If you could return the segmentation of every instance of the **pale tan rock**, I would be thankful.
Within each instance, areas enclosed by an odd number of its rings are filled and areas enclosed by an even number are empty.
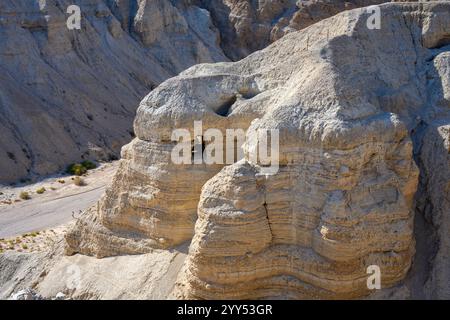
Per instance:
[[[259,175],[260,167],[246,159],[224,169],[205,184],[201,193],[195,233],[175,296],[182,298],[221,299],[240,299],[278,297],[289,298],[354,298],[370,294],[367,284],[367,266],[378,265],[382,274],[382,288],[391,287],[403,279],[410,268],[414,252],[413,221],[413,200],[418,180],[418,171],[413,159],[413,145],[408,131],[417,125],[413,114],[423,108],[427,119],[449,124],[448,104],[435,102],[445,100],[446,89],[434,100],[433,94],[446,80],[447,60],[421,44],[442,46],[448,32],[445,21],[450,21],[449,4],[417,5],[382,5],[384,27],[379,33],[370,31],[365,26],[366,15],[357,9],[317,24],[305,32],[286,36],[275,44],[241,62],[267,71],[284,69],[287,81],[280,85],[278,103],[268,105],[264,116],[252,124],[250,130],[273,128],[280,129],[281,169],[275,176]],[[440,224],[438,235],[441,240],[429,286],[435,298],[445,298],[448,293],[448,236],[441,235],[447,219],[439,213],[446,207],[441,197],[447,197],[447,174],[438,168],[448,168],[447,149],[439,147],[435,157],[427,153],[428,165],[439,172],[439,177],[429,176],[435,189],[434,200],[440,207],[431,214]],[[394,45],[396,37],[403,38],[402,34],[411,40],[402,43],[403,60],[407,65],[401,65]],[[435,68],[426,64],[431,55],[437,65],[436,83],[430,75]],[[315,41],[307,51],[296,44],[303,43],[306,36]],[[414,88],[408,85],[414,83],[427,83],[428,76],[428,85]],[[427,145],[431,142],[413,137],[416,142]],[[390,28],[395,28],[395,36],[387,36]],[[447,130],[442,127],[438,131],[447,136]],[[435,24],[432,33],[427,26]],[[391,91],[387,98],[382,91]]]
[[[382,6],[383,28],[377,32],[365,29],[366,14],[362,11],[351,11],[310,27],[303,32],[287,35],[272,46],[240,62],[197,66],[162,84],[142,102],[135,125],[137,138],[124,148],[121,167],[113,183],[98,206],[85,213],[67,238],[67,254],[82,253],[99,257],[128,254],[143,254],[101,260],[75,255],[45,269],[44,279],[29,265],[23,270],[1,257],[0,262],[7,271],[0,282],[7,283],[7,292],[17,284],[15,274],[39,284],[39,289],[52,295],[64,288],[66,267],[72,263],[84,265],[84,286],[74,293],[75,298],[137,298],[123,293],[129,290],[140,290],[138,298],[167,298],[185,255],[177,255],[178,244],[193,237],[189,255],[179,276],[178,287],[171,295],[180,298],[355,298],[369,294],[366,284],[368,264],[381,266],[383,288],[400,285],[387,290],[389,297],[448,298],[449,291],[448,182],[449,118],[449,4],[406,4]],[[205,128],[277,128],[281,130],[281,169],[275,176],[262,176],[260,165],[246,158],[230,166],[176,166],[167,159],[173,144],[168,141],[174,128],[192,128],[193,121],[203,119]],[[141,22],[142,41],[153,44],[165,39],[147,32],[153,27]],[[128,31],[118,29],[119,20],[106,26],[114,38],[124,37]],[[415,237],[421,242],[414,246],[413,211],[417,206],[416,217],[426,220],[415,227]],[[48,48],[58,54],[70,49],[70,43],[62,39],[60,47]],[[185,31],[172,25],[178,22],[178,16],[170,20],[169,29],[178,36]],[[107,17],[105,7],[95,6],[95,17]],[[413,160],[414,154],[421,172],[419,188],[416,193],[418,171]],[[143,276],[121,282],[128,272]],[[424,226],[430,229],[431,236],[417,229]],[[32,21],[23,25],[34,28],[40,23]],[[155,8],[168,5],[154,1]],[[117,286],[111,291],[111,278]],[[106,269],[99,274],[89,271]],[[373,297],[383,297],[383,291]],[[50,39],[58,36],[50,32]]]
[[[445,233],[445,203],[442,199],[447,197],[446,170],[434,177],[426,172],[448,164],[445,149],[423,153],[421,187],[417,194],[418,170],[413,158],[420,148],[427,150],[436,135],[423,135],[422,124],[439,123],[439,135],[444,137],[450,118],[447,99],[448,49],[445,45],[450,17],[450,3],[420,4],[382,4],[382,30],[369,30],[366,25],[368,14],[365,10],[352,10],[315,24],[301,32],[288,34],[269,47],[239,62],[197,65],[160,85],[142,101],[135,122],[136,139],[123,149],[123,161],[112,186],[94,211],[85,215],[67,237],[67,254],[80,253],[101,256],[149,252],[154,248],[172,247],[193,237],[188,256],[180,273],[173,297],[194,299],[303,298],[359,298],[371,293],[367,286],[367,267],[375,265],[381,268],[382,289],[402,284],[411,266],[415,252],[414,231],[414,205],[429,197],[427,187],[441,190],[430,201],[441,204],[430,212],[435,225],[442,223],[436,234],[440,240],[431,277],[421,274],[428,282],[427,295],[442,298],[448,293],[447,273],[448,237]],[[280,170],[274,175],[261,174],[261,164],[250,160],[248,142],[244,146],[245,158],[230,166],[177,166],[170,161],[169,154],[174,145],[170,140],[172,130],[179,128],[193,129],[194,121],[202,119],[204,129],[248,128],[250,133],[260,129],[280,129]],[[398,295],[415,294],[414,272],[401,288]]]

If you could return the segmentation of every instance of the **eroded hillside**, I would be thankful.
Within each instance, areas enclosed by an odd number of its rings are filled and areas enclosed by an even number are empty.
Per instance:
[[[72,1],[64,0],[3,0],[0,6],[0,182],[14,182],[20,179],[34,178],[61,170],[70,163],[86,159],[110,159],[118,157],[121,146],[130,141],[134,135],[132,124],[139,101],[158,84],[195,64],[239,59],[256,50],[264,47],[287,32],[305,26],[350,7],[381,1],[349,1],[345,7],[341,1],[310,1],[306,4],[289,1],[266,1],[260,3],[249,1],[91,0],[78,1],[82,13],[81,30],[67,30],[66,21],[70,15],[65,12]]]

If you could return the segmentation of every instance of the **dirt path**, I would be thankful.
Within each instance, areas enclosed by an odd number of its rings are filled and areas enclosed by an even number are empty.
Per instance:
[[[36,184],[15,188],[4,189],[1,191],[11,199],[16,199],[18,194],[23,191],[27,191],[32,195],[30,200],[15,202],[0,205],[0,238],[8,238],[27,233],[56,227],[69,222],[73,220],[72,213],[76,213],[89,207],[96,203],[103,193],[107,185],[110,181],[117,167],[117,162],[105,164],[94,170],[84,179],[88,185],[81,187],[75,186],[69,177],[64,178],[64,184],[60,183],[61,177],[48,179]],[[40,195],[32,191],[40,188],[45,186],[46,192]]]

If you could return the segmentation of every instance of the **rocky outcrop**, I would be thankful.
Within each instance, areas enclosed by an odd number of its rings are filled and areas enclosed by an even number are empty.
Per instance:
[[[367,295],[367,268],[374,264],[381,269],[382,288],[393,286],[404,279],[412,263],[415,250],[413,230],[414,213],[419,217],[425,212],[439,241],[435,253],[430,254],[434,264],[428,282],[427,294],[443,299],[448,294],[448,238],[446,234],[448,189],[448,126],[450,115],[447,90],[448,82],[450,4],[442,3],[381,5],[382,29],[367,29],[368,13],[364,10],[352,10],[315,24],[301,32],[291,33],[267,48],[237,63],[205,64],[193,67],[160,85],[142,101],[135,122],[136,139],[123,149],[123,160],[112,186],[97,207],[80,219],[72,232],[67,237],[67,253],[79,252],[99,256],[149,252],[151,248],[172,247],[193,237],[188,255],[179,278],[175,296],[185,298],[353,298]],[[171,139],[173,129],[185,128],[192,133],[194,120],[202,120],[203,129],[216,128],[223,132],[227,128],[245,128],[250,135],[260,129],[279,129],[279,171],[273,175],[261,174],[263,165],[250,157],[251,141],[244,143],[244,158],[230,166],[175,165],[169,156],[175,144]],[[421,172],[419,182],[415,156]]]
[[[418,143],[417,154],[418,163],[421,170],[421,183],[417,198],[418,210],[425,220],[425,226],[431,234],[427,238],[420,234],[424,243],[435,243],[427,248],[422,247],[418,253],[429,259],[428,265],[431,270],[424,289],[424,295],[433,299],[450,299],[450,238],[449,234],[450,226],[450,123],[449,119],[450,97],[450,52],[444,48],[435,51],[427,73],[429,84],[429,103],[427,113],[415,132],[416,139]],[[433,43],[441,43],[441,39],[434,39]],[[443,38],[449,43],[449,38]]]
[[[202,0],[201,5],[210,11],[214,21],[220,31],[222,40],[221,45],[226,55],[232,60],[239,60],[253,52],[264,48],[288,33],[303,29],[317,22],[343,11],[365,6],[382,4],[389,1],[377,0],[351,0],[347,1],[337,0],[309,0],[305,1],[293,0],[272,1],[230,0]]]
[[[431,239],[434,240],[434,245],[423,249],[420,253],[429,258],[429,263],[431,270],[424,289],[425,296],[434,299],[450,299],[450,239],[448,231],[450,230],[450,151],[450,125],[447,120],[442,122],[438,120],[436,122],[428,124],[425,130],[422,147],[419,156],[421,166],[423,169],[423,177],[421,186],[424,197],[419,197],[419,211],[423,213],[428,224],[432,231]],[[446,55],[446,65],[450,61],[448,53]]]

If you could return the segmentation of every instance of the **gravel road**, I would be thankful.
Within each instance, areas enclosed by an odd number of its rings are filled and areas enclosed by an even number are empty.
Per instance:
[[[87,186],[81,187],[68,183],[56,191],[48,191],[43,195],[33,194],[32,199],[11,204],[11,205],[0,205],[0,238],[8,238],[23,234],[57,227],[73,220],[72,213],[78,214],[79,210],[84,210],[93,205],[98,201],[105,190],[106,186],[110,181],[117,167],[115,163],[104,166],[95,170],[86,177]],[[25,187],[29,190],[33,190],[43,185],[55,185],[55,182],[48,182]],[[17,194],[25,188],[23,188],[12,191]]]
[[[72,221],[72,212],[77,212],[86,209],[97,202],[106,188],[103,186],[76,194],[48,200],[39,200],[20,203],[11,207],[6,207],[0,208],[0,238],[7,238],[31,232],[55,227]]]

